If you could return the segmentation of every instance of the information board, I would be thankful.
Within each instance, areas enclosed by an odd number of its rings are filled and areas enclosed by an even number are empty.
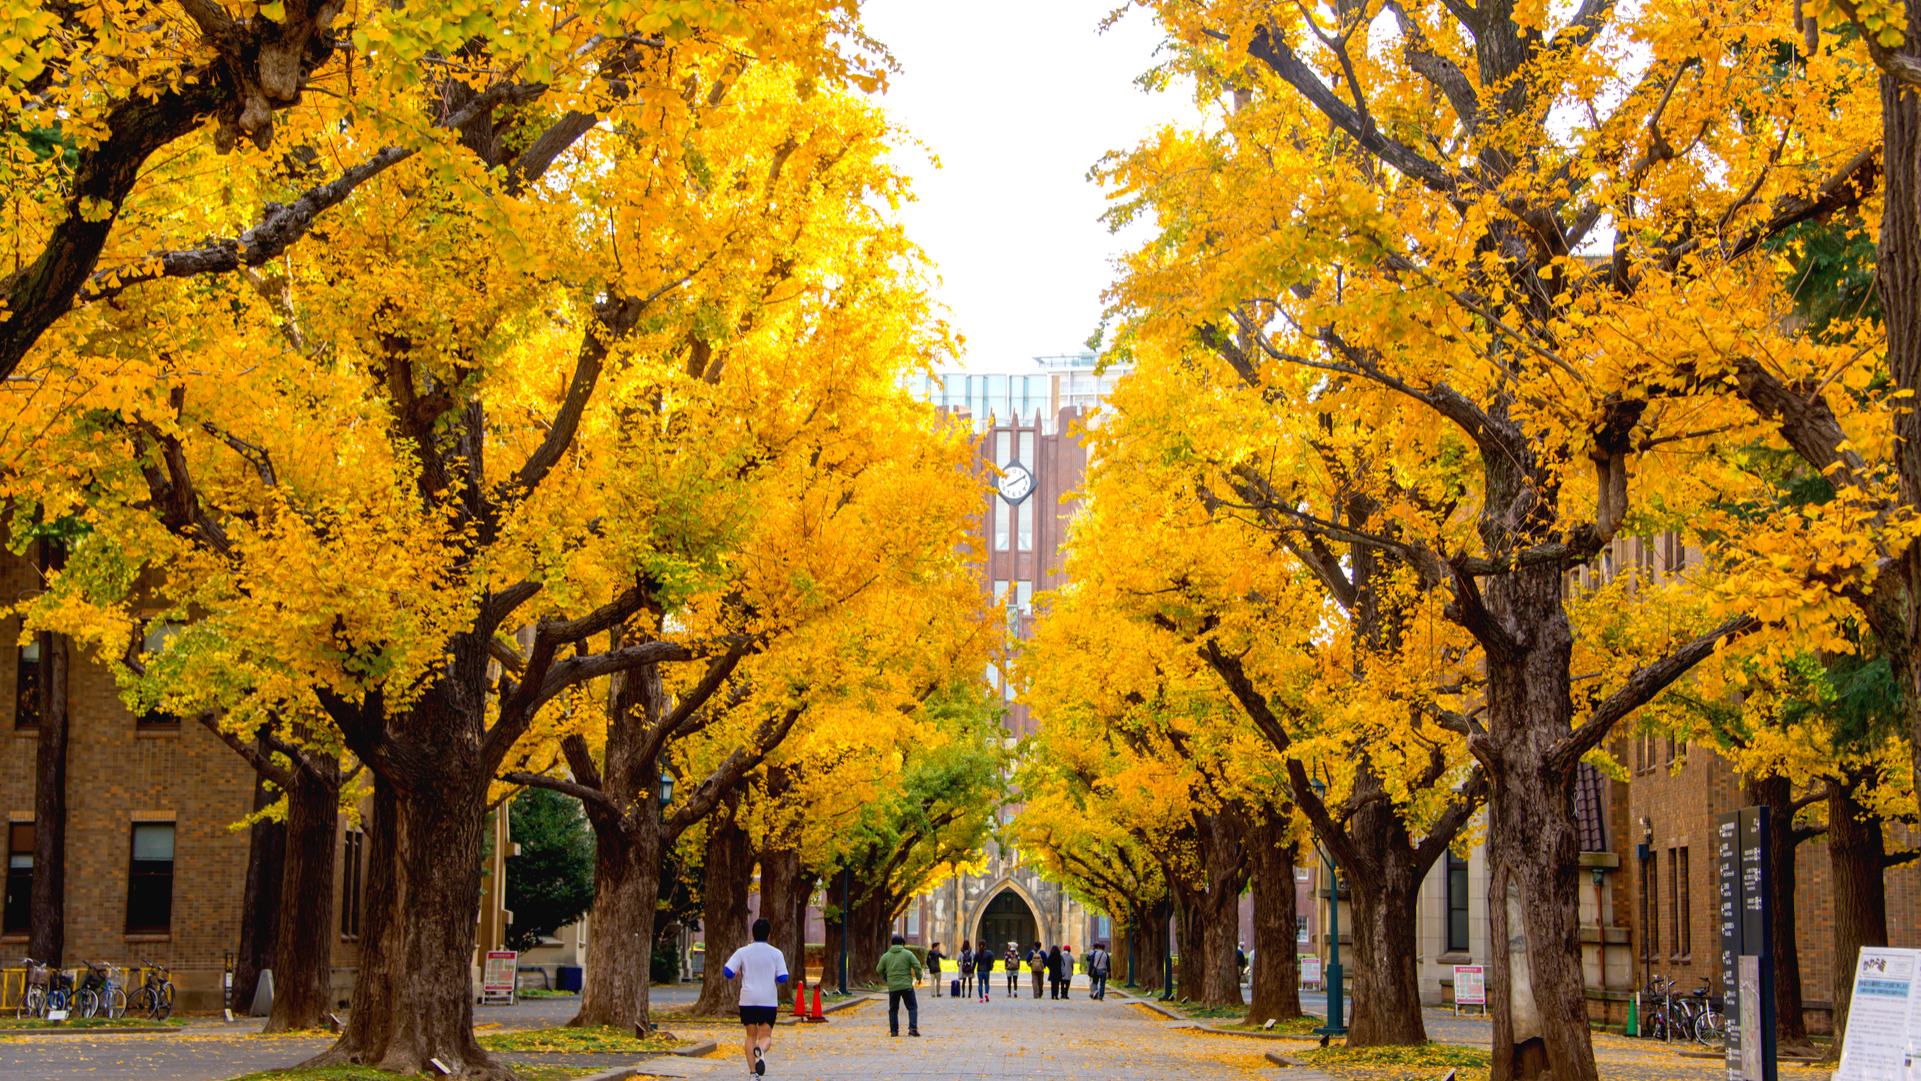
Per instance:
[[[1316,955],[1299,955],[1301,983],[1317,985],[1322,982],[1322,965],[1321,958]]]
[[[1771,933],[1771,892],[1766,856],[1771,825],[1766,807],[1751,807],[1719,816],[1715,837],[1721,946],[1721,974],[1726,1036],[1725,1074],[1729,1081],[1777,1081]]]
[[[515,997],[516,983],[517,953],[512,951],[489,951],[486,955],[482,979],[482,990],[483,1000],[490,1001],[505,999],[510,1001]]]
[[[1880,947],[1862,948],[1857,964],[1841,1062],[1833,1081],[1909,1081],[1909,1051],[1921,1041],[1921,994],[1917,994],[1917,975],[1921,973],[1921,951]]]
[[[1486,1005],[1485,976],[1484,966],[1474,965],[1457,965],[1453,967],[1454,975],[1454,999],[1457,1005]]]

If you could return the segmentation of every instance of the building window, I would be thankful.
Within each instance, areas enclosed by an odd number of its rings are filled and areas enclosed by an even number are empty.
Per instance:
[[[128,885],[127,934],[169,933],[171,925],[171,897],[174,874],[175,825],[171,823],[136,823],[133,827]]]
[[[906,922],[905,935],[918,936],[920,929],[920,919],[918,906],[909,910],[906,916]]]
[[[1014,602],[1017,609],[1023,614],[1032,614],[1033,582],[1025,580],[1015,582]]]
[[[1642,862],[1642,876],[1641,887],[1643,944],[1642,955],[1643,963],[1651,963],[1658,959],[1659,944],[1658,861],[1656,851],[1650,846]]]
[[[1678,959],[1681,952],[1679,919],[1680,893],[1676,849],[1670,848],[1668,852],[1668,915],[1669,923],[1668,940],[1669,954],[1672,959]]]
[[[341,909],[341,936],[349,938],[357,937],[360,932],[362,872],[362,858],[365,845],[365,835],[363,831],[347,830],[343,840]]]
[[[41,674],[39,667],[40,648],[37,636],[35,640],[19,647],[16,654],[16,682],[15,723],[17,728],[28,729],[39,727],[41,706],[40,697]]]
[[[991,497],[994,508],[993,514],[994,526],[994,548],[998,551],[1007,551],[1010,547],[1010,521],[1012,514],[1012,509],[1008,503],[996,493]]]
[[[1469,885],[1468,862],[1449,851],[1446,864],[1447,908],[1447,947],[1450,952],[1466,952],[1470,951],[1469,924]]]
[[[1689,876],[1689,851],[1687,847],[1680,847],[1675,852],[1674,869],[1678,886],[1678,903],[1674,923],[1678,936],[1679,955],[1684,959],[1691,959],[1691,905]]]
[[[1297,945],[1311,945],[1311,931],[1309,918],[1297,913]]]
[[[183,626],[176,623],[154,622],[148,624],[144,637],[143,650],[149,659],[156,657],[166,649],[169,641],[181,632]],[[181,719],[175,714],[157,708],[144,711],[137,719],[137,727],[141,729],[179,729]]]
[[[34,860],[34,825],[30,822],[10,823],[8,834],[8,857],[4,901],[4,915],[0,917],[0,934],[27,934],[31,925],[31,901]]]
[[[1032,551],[1034,547],[1035,517],[1035,505],[1034,500],[1031,496],[1021,502],[1016,509],[1018,551]]]

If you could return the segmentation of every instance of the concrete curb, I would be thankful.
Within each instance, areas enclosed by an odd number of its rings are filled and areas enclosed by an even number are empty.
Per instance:
[[[1289,1068],[1288,1081],[1337,1081],[1332,1076],[1285,1057],[1276,1052],[1267,1052],[1264,1057],[1274,1065]]]
[[[1195,1024],[1196,1029],[1213,1034],[1253,1038],[1267,1040],[1286,1040],[1319,1043],[1320,1037],[1315,1035],[1292,1033],[1268,1032],[1219,1028],[1214,1026],[1203,1024]]]
[[[576,1081],[624,1081],[637,1075],[638,1071],[635,1066],[622,1066],[612,1068],[576,1079]]]
[[[707,1041],[681,1048],[669,1050],[666,1054],[675,1056],[690,1057],[701,1057],[714,1052],[719,1048],[716,1041]]]
[[[148,1035],[177,1035],[188,1030],[183,1027],[171,1026],[144,1026],[140,1027],[0,1028],[0,1036],[50,1037],[54,1036],[143,1034]]]

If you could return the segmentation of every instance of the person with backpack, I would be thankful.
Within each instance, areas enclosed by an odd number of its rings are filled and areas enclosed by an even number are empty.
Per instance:
[[[772,1030],[778,1014],[778,985],[786,983],[789,976],[784,954],[768,942],[772,924],[765,918],[759,918],[752,925],[753,942],[737,950],[723,965],[724,978],[741,980],[739,1013],[745,1032],[745,1049],[749,1078],[765,1075],[765,1053],[771,1049]]]
[[[1050,988],[1050,999],[1061,999],[1062,956],[1060,947],[1057,945],[1050,948],[1047,956],[1046,965]]]
[[[921,977],[922,969],[919,961],[912,952],[906,949],[904,937],[899,934],[894,934],[888,951],[881,956],[876,970],[883,978],[888,988],[890,1037],[899,1037],[899,1014],[902,1003],[906,1004],[909,1020],[909,1037],[918,1037],[918,1008],[915,986]]]
[[[1090,979],[1090,1000],[1104,1000],[1107,981],[1111,966],[1111,956],[1108,952],[1105,943],[1097,943],[1088,960]]]
[[[1070,943],[1062,948],[1062,971],[1061,998],[1066,999],[1071,997],[1071,986],[1075,971],[1075,958]]]
[[[991,977],[995,962],[995,956],[991,948],[984,942],[982,948],[976,951],[975,958],[976,980],[979,992],[979,1001],[986,1004],[989,1000]]]
[[[941,979],[942,971],[941,964],[944,959],[939,942],[935,942],[928,951],[926,957],[933,990],[933,997],[941,997]]]
[[[964,940],[959,957],[960,985],[961,995],[971,995],[974,969],[975,965],[975,954],[969,942]]]
[[[1047,957],[1041,942],[1035,940],[1028,955],[1027,962],[1031,973],[1033,998],[1037,1001],[1041,996],[1043,985],[1043,975],[1045,970]]]
[[[1018,997],[1020,968],[1020,956],[1017,943],[1009,942],[1003,959],[1003,963],[1007,978],[1007,993],[1010,998]]]

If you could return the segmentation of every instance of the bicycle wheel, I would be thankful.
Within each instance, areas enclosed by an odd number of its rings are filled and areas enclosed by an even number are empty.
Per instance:
[[[162,984],[157,994],[157,1001],[154,1014],[156,1020],[164,1021],[168,1019],[174,1007],[175,988],[170,981]]]
[[[1704,1045],[1715,1045],[1723,1042],[1726,1036],[1721,1016],[1713,1011],[1707,1011],[1695,1020],[1695,1041]]]
[[[123,1017],[128,1007],[128,999],[126,993],[117,986],[108,989],[102,996],[104,1013],[109,1019],[119,1019]]]
[[[1646,1020],[1645,1028],[1648,1038],[1658,1040],[1667,1040],[1669,1031],[1668,1018],[1664,1007],[1657,1006],[1649,1010]]]
[[[69,1010],[69,994],[63,989],[55,988],[49,990],[46,997],[46,1010],[44,1016],[50,1016],[52,1012]]]
[[[150,987],[142,986],[131,995],[128,1006],[130,1010],[136,1014],[151,1017],[154,1006],[154,992]]]
[[[94,1017],[99,1006],[99,998],[95,991],[84,989],[75,993],[72,1002],[72,1014],[79,1018],[90,1018]]]
[[[38,1017],[43,1013],[45,1005],[45,990],[43,986],[36,984],[27,988],[20,1005],[15,1012],[17,1017]]]

